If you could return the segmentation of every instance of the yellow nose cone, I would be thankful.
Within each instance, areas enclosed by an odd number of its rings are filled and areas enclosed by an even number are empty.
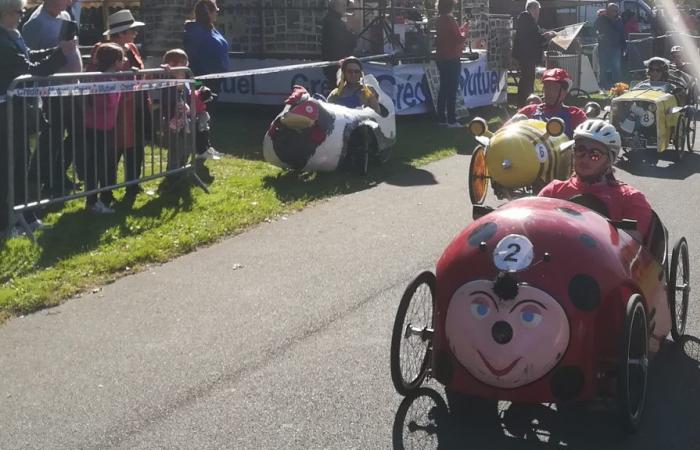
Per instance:
[[[537,178],[542,163],[538,157],[532,137],[544,135],[544,122],[539,126],[533,126],[530,121],[512,124],[495,133],[491,140],[486,155],[486,164],[492,180],[497,183],[511,189],[521,188],[532,185]]]

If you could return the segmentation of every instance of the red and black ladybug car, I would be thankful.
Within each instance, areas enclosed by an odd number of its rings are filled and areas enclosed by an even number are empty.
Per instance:
[[[632,432],[638,428],[645,404],[648,363],[670,332],[677,343],[685,328],[690,288],[687,241],[681,237],[667,260],[668,233],[655,213],[649,234],[641,243],[629,231],[637,225],[632,221],[614,222],[583,204],[592,204],[588,198],[565,200],[535,197],[515,200],[491,212],[479,208],[474,215],[481,215],[449,244],[437,264],[436,273],[422,272],[407,288],[400,303],[392,334],[391,377],[398,392],[405,396],[418,388],[428,374],[446,387],[447,391],[485,398],[532,403],[562,403],[614,398],[619,408],[624,426]]]

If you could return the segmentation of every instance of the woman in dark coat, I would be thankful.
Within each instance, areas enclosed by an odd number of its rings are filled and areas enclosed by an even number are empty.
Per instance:
[[[26,74],[47,76],[59,70],[66,62],[66,55],[76,51],[76,41],[61,42],[58,48],[35,51],[29,51],[18,29],[26,5],[25,0],[0,0],[0,95],[4,96],[13,80],[19,76]],[[28,137],[24,135],[26,125],[22,122],[24,114],[14,113],[13,118],[13,131],[14,140],[10,145],[14,158],[14,198],[23,203],[25,198],[24,185],[29,153]],[[8,177],[9,153],[6,142],[1,142],[0,147],[0,192],[0,235],[10,230],[8,197],[9,183]],[[3,98],[0,108],[0,138],[7,140],[9,132],[7,125],[7,105]],[[26,221],[36,227],[42,225],[33,214],[25,214]],[[13,102],[14,110],[20,112],[25,103],[22,98],[15,98]],[[34,100],[27,97],[27,104]]]

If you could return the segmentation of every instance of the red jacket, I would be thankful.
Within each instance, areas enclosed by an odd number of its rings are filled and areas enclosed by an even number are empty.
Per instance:
[[[453,59],[460,59],[466,39],[466,28],[460,28],[455,19],[450,15],[443,14],[438,17],[436,25],[437,32],[437,36],[435,44],[436,50],[436,59],[442,60]]]

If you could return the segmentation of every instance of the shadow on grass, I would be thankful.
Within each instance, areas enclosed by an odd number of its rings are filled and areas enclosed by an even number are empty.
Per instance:
[[[61,259],[66,259],[73,255],[90,252],[102,244],[108,231],[112,230],[112,239],[121,238],[140,234],[144,231],[140,228],[132,229],[127,221],[128,217],[137,218],[158,218],[160,222],[167,222],[174,219],[180,212],[191,210],[193,205],[192,190],[198,188],[188,176],[174,182],[162,181],[159,187],[159,193],[137,208],[133,209],[133,200],[124,198],[114,206],[115,214],[95,214],[82,209],[65,213],[51,226],[38,235],[37,243],[43,250],[37,264],[38,269],[52,266]],[[121,195],[123,189],[116,192]]]

